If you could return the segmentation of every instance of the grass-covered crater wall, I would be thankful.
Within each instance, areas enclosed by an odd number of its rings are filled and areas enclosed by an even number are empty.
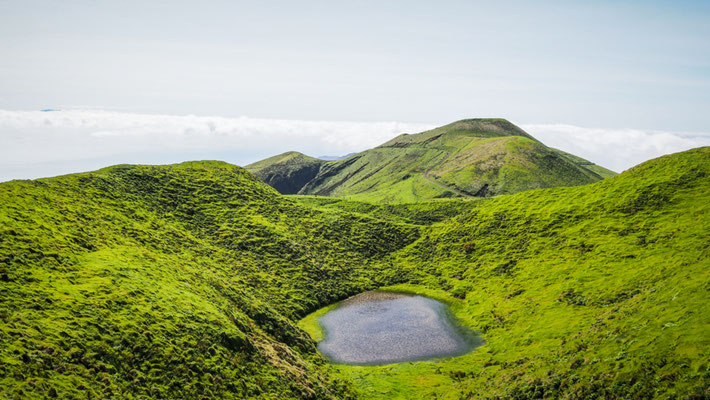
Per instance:
[[[399,205],[382,205],[309,197],[285,198],[239,167],[217,162],[197,162],[166,166],[117,166],[94,172],[33,181],[0,183],[0,386],[9,398],[273,398],[365,398],[624,397],[709,396],[710,315],[705,311],[709,291],[710,149],[703,148],[656,159],[602,182],[576,187],[536,190],[476,201],[445,200]],[[487,344],[469,355],[440,362],[405,363],[387,366],[342,368],[331,366],[317,353],[313,339],[296,325],[296,321],[310,312],[361,291],[404,282],[412,290],[455,300],[455,312],[462,322],[485,335]]]

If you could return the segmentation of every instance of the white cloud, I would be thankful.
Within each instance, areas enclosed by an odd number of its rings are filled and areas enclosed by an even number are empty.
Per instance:
[[[547,145],[579,156],[618,172],[625,170],[640,163],[659,156],[698,147],[710,145],[710,133],[667,132],[661,131],[648,131],[632,129],[612,129],[586,128],[562,124],[519,124],[520,127]]]
[[[125,162],[156,163],[176,162],[192,159],[219,159],[243,165],[261,158],[292,150],[300,151],[313,156],[328,155],[340,155],[373,147],[405,132],[413,133],[432,128],[433,124],[390,122],[314,121],[266,119],[240,117],[157,115],[82,109],[78,110],[36,111],[14,111],[0,110],[0,136],[4,145],[0,148],[0,180],[23,178],[34,178],[84,170]]]
[[[155,115],[84,109],[51,111],[0,111],[0,180],[34,178],[95,169],[118,163],[168,163],[199,159],[219,159],[242,165],[289,150],[300,151],[313,156],[345,154],[374,147],[401,133],[414,133],[433,128],[434,124],[418,123],[283,120],[242,117]],[[627,129],[594,129],[558,124],[520,124],[522,128],[548,145],[583,157],[613,170],[620,171],[654,157],[699,146],[710,145],[710,134],[646,131]]]

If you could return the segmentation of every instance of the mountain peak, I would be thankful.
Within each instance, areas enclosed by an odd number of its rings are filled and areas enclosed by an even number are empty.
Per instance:
[[[392,147],[406,147],[417,146],[438,147],[450,151],[459,146],[459,144],[453,144],[452,141],[457,141],[458,137],[468,141],[471,138],[486,138],[507,137],[520,136],[537,142],[539,141],[514,124],[502,118],[474,118],[461,120],[430,130],[415,134],[405,134],[398,136],[387,142],[379,146],[383,148]]]
[[[453,131],[464,131],[478,133],[496,133],[500,136],[521,136],[535,139],[529,134],[514,124],[507,120],[502,118],[474,118],[470,119],[463,119],[444,126],[438,129],[447,129]]]
[[[430,133],[452,135],[461,135],[473,137],[491,137],[520,136],[537,141],[536,139],[520,128],[506,119],[498,118],[473,118],[471,119],[463,119],[423,133],[422,134]]]
[[[357,154],[346,159],[328,162],[311,158],[306,159],[281,155],[245,167],[283,194],[307,194],[337,196],[374,201],[397,202],[444,197],[486,197],[537,188],[578,185],[595,182],[614,173],[587,161],[548,147],[511,122],[500,118],[474,118],[460,120],[431,130],[415,134],[402,134],[377,147]]]

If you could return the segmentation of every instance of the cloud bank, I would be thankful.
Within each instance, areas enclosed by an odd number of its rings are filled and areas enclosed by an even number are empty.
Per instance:
[[[632,129],[612,129],[586,128],[562,124],[520,124],[520,127],[547,145],[573,154],[589,160],[614,171],[620,172],[645,161],[664,155],[703,146],[710,146],[710,133],[667,132],[661,131],[647,131]]]
[[[96,169],[119,163],[138,163],[157,164],[199,159],[218,159],[241,165],[286,151],[295,150],[314,156],[346,154],[374,147],[402,133],[416,133],[442,124],[392,122],[314,121],[212,116],[140,114],[86,109],[47,111],[14,111],[0,110],[0,180],[35,178]],[[613,170],[620,171],[651,158],[677,151],[710,144],[710,134],[644,131],[628,129],[596,129],[557,124],[518,124],[524,129],[548,145],[583,157]]]
[[[0,136],[4,145],[0,148],[0,180],[33,178],[94,169],[118,163],[146,163],[151,164],[170,163],[198,159],[219,159],[241,165],[290,150],[300,151],[313,156],[345,154],[370,148],[384,142],[401,133],[414,133],[433,128],[434,124],[389,122],[315,121],[268,119],[241,117],[233,118],[214,116],[139,114],[96,110],[15,111],[0,110]]]

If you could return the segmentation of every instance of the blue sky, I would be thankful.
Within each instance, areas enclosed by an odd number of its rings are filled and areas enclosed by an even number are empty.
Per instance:
[[[439,125],[467,117],[504,117],[520,124],[560,124],[598,129],[691,132],[710,132],[710,2],[706,1],[490,1],[356,1],[274,1],[252,2],[226,1],[27,1],[0,1],[0,109],[13,112],[48,108],[115,111],[124,113],[234,117],[245,116],[260,119],[369,122],[378,121]],[[242,162],[247,159],[234,156],[232,162]],[[329,147],[312,150],[329,153]]]

